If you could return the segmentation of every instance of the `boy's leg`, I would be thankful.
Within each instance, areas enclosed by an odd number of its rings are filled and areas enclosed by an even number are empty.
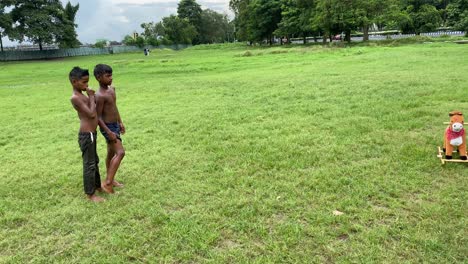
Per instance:
[[[112,144],[108,144],[107,147],[106,167],[106,171],[108,171],[109,170],[109,166],[110,162],[114,156],[115,154],[114,150],[112,146]],[[113,182],[113,186],[116,187],[123,187],[124,185],[118,182],[114,179]]]
[[[83,164],[83,175],[84,191],[90,200],[95,201],[102,201],[103,199],[99,197],[95,196],[96,186],[95,187],[96,169],[96,151],[95,147],[94,134],[92,137],[90,133],[80,133],[79,140],[80,148],[82,152]]]
[[[94,142],[93,146],[95,155],[95,186],[96,190],[102,191],[101,188],[101,182],[99,168],[99,158],[97,152],[97,141],[96,143],[97,134],[95,134]]]
[[[108,143],[107,145],[107,149],[106,166],[106,172],[109,168],[110,162],[114,156],[115,154],[111,143]]]
[[[122,143],[120,140],[116,140],[114,143],[110,142],[109,145],[112,149],[112,150],[115,154],[114,155],[109,162],[109,166],[108,167],[106,181],[104,185],[103,183],[104,190],[108,192],[113,192],[113,188],[112,188],[114,180],[115,175],[119,167],[121,162],[125,155],[125,151],[123,147]]]

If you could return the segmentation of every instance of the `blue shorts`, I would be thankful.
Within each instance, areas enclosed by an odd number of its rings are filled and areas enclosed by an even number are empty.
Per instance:
[[[116,134],[118,140],[122,141],[121,137],[120,136],[120,128],[119,123],[106,123],[106,125],[109,129],[109,130],[115,134]],[[110,143],[109,136],[104,129],[100,128],[100,130],[102,134],[105,138],[107,143]]]

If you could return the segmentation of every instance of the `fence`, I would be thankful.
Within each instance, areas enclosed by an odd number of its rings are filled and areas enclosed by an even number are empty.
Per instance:
[[[120,53],[135,52],[143,51],[144,48],[141,48],[133,46],[110,46],[112,47],[100,48],[95,48],[85,47],[69,49],[63,49],[41,50],[43,51],[36,50],[30,51],[12,50],[0,52],[0,61],[8,61],[31,60],[49,59],[58,58],[81,56],[92,55],[99,55]],[[166,46],[162,45],[154,47],[150,46],[144,47],[151,49],[170,49],[177,50],[186,48],[191,45],[179,45],[174,45]]]
[[[416,36],[416,34],[394,34],[392,35],[387,35],[389,36],[383,35],[369,35],[369,39],[372,40],[394,39],[396,39],[407,38]],[[460,31],[442,31],[438,32],[421,33],[420,36],[438,37],[446,35],[453,36],[464,36],[466,32]],[[361,39],[362,41],[362,36]]]
[[[400,34],[386,35],[374,34],[370,33],[369,36],[369,40],[376,40],[395,39],[399,39],[413,37],[417,35],[415,34]],[[460,31],[441,31],[439,32],[438,32],[421,33],[421,36],[439,37],[444,35],[455,36],[464,36],[466,32]],[[358,36],[360,37],[352,37],[350,40],[360,42],[358,41],[363,41],[363,36]],[[298,39],[294,39],[293,38],[292,43],[298,44],[302,44],[303,42],[302,38]],[[315,38],[308,37],[306,40],[307,43],[313,42]],[[317,42],[321,42],[322,41],[322,37],[317,37]]]

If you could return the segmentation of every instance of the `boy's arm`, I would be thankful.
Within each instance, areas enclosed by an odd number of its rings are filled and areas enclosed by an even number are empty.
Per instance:
[[[74,95],[71,99],[71,102],[76,111],[85,115],[85,117],[92,119],[92,118],[96,117],[96,111],[95,107],[94,96],[90,97],[89,100],[90,101],[89,104],[87,104],[82,100],[75,96]]]
[[[109,140],[113,142],[117,139],[116,135],[109,129],[102,118],[103,108],[104,110],[105,98],[102,96],[97,96],[96,103],[98,119],[98,123],[99,127],[105,131],[109,136]]]
[[[118,111],[117,106],[116,107],[118,116],[118,120],[120,128],[121,134],[125,134],[125,127],[121,119],[120,115]]]
[[[111,86],[114,91],[115,97],[115,108],[117,112],[118,120],[121,133],[121,134],[125,134],[125,127],[122,121],[117,105],[117,99],[115,87]]]
[[[121,134],[125,134],[125,127],[120,117],[120,113],[119,116],[119,123]]]
[[[96,115],[96,104],[95,95],[95,91],[87,87],[86,92],[88,96],[89,102],[89,106],[90,110],[93,114],[93,119]]]

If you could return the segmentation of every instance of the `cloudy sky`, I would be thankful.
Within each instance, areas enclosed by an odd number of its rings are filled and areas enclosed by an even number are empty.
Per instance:
[[[148,22],[158,22],[164,17],[177,13],[177,7],[179,0],[69,0],[74,6],[79,2],[80,7],[76,18],[78,38],[82,43],[95,43],[97,39],[103,39],[121,41],[125,35],[133,33],[134,31],[141,32],[141,23]],[[232,19],[232,12],[229,11],[229,0],[197,0],[197,3],[201,5],[203,9],[209,8],[221,13],[227,13]],[[7,38],[3,38],[4,44],[8,46],[14,45]],[[68,0],[61,0],[65,6]]]

